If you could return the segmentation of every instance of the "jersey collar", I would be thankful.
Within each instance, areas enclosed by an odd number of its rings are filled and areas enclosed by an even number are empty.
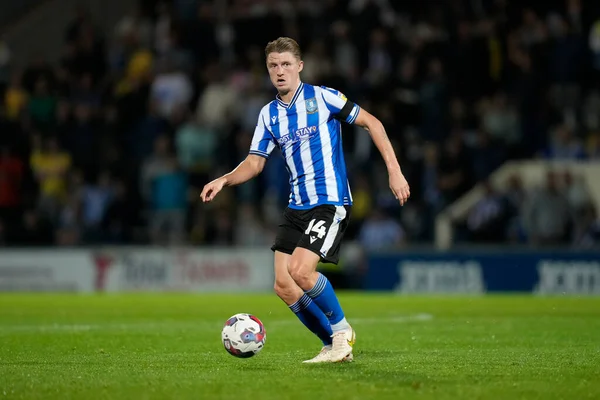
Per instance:
[[[301,80],[300,83],[290,103],[288,104],[284,102],[281,98],[279,94],[276,95],[276,99],[279,105],[285,108],[288,108],[292,106],[296,101],[303,89],[304,85],[304,84]]]

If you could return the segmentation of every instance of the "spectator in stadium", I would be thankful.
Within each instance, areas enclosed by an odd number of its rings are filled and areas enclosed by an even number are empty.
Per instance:
[[[89,183],[83,186],[80,193],[81,213],[81,220],[84,230],[85,241],[89,243],[101,243],[105,238],[105,233],[103,230],[103,224],[108,208],[114,199],[114,193],[110,175],[108,171],[102,171],[97,177],[94,183]]]
[[[420,198],[422,203],[424,224],[426,226],[424,234],[425,240],[433,240],[433,222],[438,212],[441,211],[445,204],[442,190],[440,185],[440,181],[442,173],[440,161],[440,152],[438,144],[434,142],[429,142],[424,144],[422,161],[418,166],[418,173],[414,174],[417,178],[415,182],[417,188],[416,192],[420,194]]]
[[[528,238],[530,244],[538,246],[548,246],[564,244],[568,243],[573,220],[573,213],[567,198],[559,184],[557,172],[549,171],[546,176],[546,181],[545,186],[540,188],[532,193],[527,199],[524,205],[523,213],[525,228]]]
[[[508,219],[507,238],[509,243],[518,243],[526,241],[526,235],[524,229],[522,214],[525,202],[528,196],[521,178],[518,174],[512,174],[507,180],[503,187],[502,193],[508,210]]]
[[[35,127],[43,131],[47,131],[51,129],[55,122],[55,111],[58,99],[52,94],[48,80],[40,79],[35,82],[35,89],[28,102],[28,115],[30,116]]]
[[[242,88],[243,92],[243,101],[244,105],[241,110],[239,110],[240,123],[242,128],[243,129],[249,132],[254,130],[256,124],[255,117],[260,111],[263,105],[269,100],[262,89],[261,80],[257,77],[251,75],[248,79],[247,87]]]
[[[471,150],[472,156],[472,162],[471,169],[473,174],[473,178],[477,181],[485,181],[493,171],[500,167],[505,160],[505,152],[506,146],[496,140],[494,140],[488,132],[482,129],[477,132],[475,139],[475,144]]]
[[[174,16],[170,7],[167,1],[161,1],[156,3],[156,16],[154,28],[154,51],[160,56],[164,55],[172,48],[171,33],[174,28]]]
[[[134,8],[131,12],[123,16],[118,22],[114,31],[116,39],[123,43],[134,43],[144,48],[152,48],[153,28],[152,22],[145,14],[140,6]]]
[[[329,50],[322,41],[313,41],[308,47],[306,52],[303,57],[305,62],[305,67],[303,71],[303,78],[305,82],[312,83],[321,82],[328,77],[332,72],[332,61],[329,56]]]
[[[458,199],[471,185],[471,176],[472,174],[471,161],[461,135],[457,132],[445,141],[444,153],[441,157],[438,172],[438,186],[442,199],[443,204],[447,205]]]
[[[68,125],[68,129],[64,134],[63,140],[66,148],[72,156],[73,163],[79,168],[82,168],[86,174],[94,174],[98,172],[97,162],[98,162],[100,138],[103,132],[102,119],[93,115],[92,108],[86,104],[79,103],[74,105],[72,123]]]
[[[509,101],[505,93],[500,92],[489,100],[484,100],[481,111],[481,116],[484,129],[489,132],[492,138],[497,141],[503,147],[508,148],[511,155],[518,156],[521,152],[519,148],[521,141],[520,123],[519,116],[515,108]]]
[[[193,116],[188,113],[187,120],[177,130],[175,136],[175,146],[179,164],[190,175],[190,183],[196,187],[200,187],[208,180],[210,173],[214,168],[217,157],[218,143],[218,137],[215,131],[205,124],[199,123]]]
[[[25,176],[25,166],[19,157],[15,156],[8,146],[4,146],[0,148],[0,218],[4,221],[14,221],[21,211],[22,204],[22,199],[21,195],[22,187]]]
[[[140,163],[146,158],[151,156],[157,139],[162,136],[166,136],[169,129],[169,122],[159,114],[158,103],[150,99],[147,105],[141,107],[147,111],[133,122],[131,128],[126,130],[122,143],[125,151],[133,160],[135,166]]]
[[[200,123],[208,125],[209,128],[216,130],[220,137],[223,137],[226,133],[230,118],[234,117],[235,107],[236,101],[238,101],[237,94],[226,79],[225,74],[217,64],[211,64],[205,68],[204,75],[207,85],[199,99],[196,109],[196,116]]]
[[[356,237],[361,226],[368,217],[370,212],[374,207],[373,189],[368,179],[368,176],[364,173],[360,173],[355,179],[353,186],[353,208],[352,219],[349,224],[346,234],[348,238],[352,238]]]
[[[27,105],[28,99],[28,95],[22,84],[22,76],[19,70],[12,75],[9,83],[4,92],[4,105],[6,118],[10,121],[18,121],[22,116],[22,114]]]
[[[350,27],[347,21],[341,20],[335,22],[331,27],[333,39],[334,38],[332,51],[334,55],[333,60],[335,64],[335,71],[340,74],[346,80],[351,82],[356,80],[359,74],[358,55],[358,51],[355,44],[352,41],[350,37]]]
[[[590,134],[587,141],[586,145],[586,151],[587,157],[591,160],[600,160],[600,131],[598,131]]]
[[[421,133],[425,139],[438,141],[445,139],[445,121],[447,110],[447,101],[448,103],[446,81],[443,64],[440,59],[433,59],[428,63],[427,70],[427,77],[421,85],[419,92],[419,96],[421,107]]]
[[[174,113],[182,109],[187,107],[193,96],[193,88],[188,76],[179,67],[174,65],[169,59],[163,58],[158,61],[158,72],[152,84],[151,94],[151,98],[156,104],[160,116],[168,120],[172,118]]]
[[[553,40],[553,45],[550,51],[548,63],[550,70],[550,74],[549,78],[552,83],[551,91],[554,96],[554,104],[561,112],[573,114],[580,100],[581,92],[578,84],[579,78],[583,72],[582,67],[582,57],[584,57],[584,41],[580,34],[572,28],[566,19],[558,13],[553,13],[548,16],[548,29]]]
[[[107,208],[102,223],[102,230],[105,238],[108,243],[117,244],[125,244],[129,243],[133,240],[134,232],[134,228],[137,224],[135,206],[130,199],[130,195],[131,191],[122,180],[113,180],[111,190],[114,195]]]
[[[153,243],[160,243],[181,244],[184,238],[185,220],[188,198],[187,174],[181,170],[174,155],[171,150],[169,138],[164,135],[156,139],[154,154],[145,160],[141,173],[141,186],[144,199],[149,207],[148,219],[150,234]]]
[[[509,222],[509,210],[507,206],[505,198],[495,190],[490,180],[483,181],[484,195],[470,210],[466,220],[466,224],[470,237],[470,241],[477,243],[503,243],[506,239],[506,235]]]
[[[565,193],[570,206],[575,214],[578,215],[592,200],[585,182],[582,176],[573,173],[568,169],[563,172],[563,181]]]
[[[412,56],[407,56],[401,61],[394,88],[395,86],[394,95],[392,99],[394,106],[394,112],[399,124],[403,127],[411,127],[418,126],[420,119],[420,100],[419,83],[417,77],[417,60]]]
[[[573,244],[574,248],[591,250],[592,249],[600,249],[600,218],[595,207],[591,204],[588,204],[584,209],[581,221],[576,227],[574,235]]]
[[[72,169],[69,174],[67,181],[67,195],[66,200],[62,202],[56,218],[55,227],[55,231],[56,241],[58,245],[75,245],[83,242],[82,231],[83,229],[81,207],[82,192],[85,185],[85,181],[83,171],[76,169]]]
[[[101,104],[101,95],[95,91],[93,86],[92,75],[89,73],[84,73],[74,85],[70,101],[75,107],[81,105],[89,107],[92,114],[93,115],[97,113]]]
[[[152,188],[152,181],[156,176],[164,173],[170,169],[173,155],[171,152],[169,137],[166,135],[161,135],[154,140],[154,150],[152,154],[145,159],[141,167],[140,182],[141,192],[145,200],[149,202],[151,201]]]
[[[547,159],[556,160],[582,160],[585,156],[583,144],[573,134],[572,130],[563,124],[559,126],[555,127],[552,133],[552,140],[548,148],[544,151],[544,155]]]
[[[40,191],[39,205],[43,215],[52,216],[57,211],[59,206],[65,199],[67,193],[66,191],[67,175],[71,168],[72,163],[70,154],[59,147],[58,140],[53,137],[48,138],[43,144],[43,139],[39,136],[34,136],[34,149],[31,154],[30,161],[30,166],[39,185]]]
[[[359,241],[365,250],[377,250],[402,246],[406,240],[406,235],[401,225],[395,220],[386,215],[378,209],[374,209],[363,223],[360,230],[359,237]]]

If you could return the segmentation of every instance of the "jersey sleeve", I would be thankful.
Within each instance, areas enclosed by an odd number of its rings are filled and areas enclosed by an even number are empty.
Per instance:
[[[249,152],[249,154],[252,154],[268,158],[275,147],[275,142],[273,137],[264,122],[263,112],[259,115],[257,125],[254,132]]]
[[[340,92],[333,89],[322,87],[322,97],[327,107],[333,116],[337,119],[352,124],[356,119],[361,108],[356,104],[350,101]]]

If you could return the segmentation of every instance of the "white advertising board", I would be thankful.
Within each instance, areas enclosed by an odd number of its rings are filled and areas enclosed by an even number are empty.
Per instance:
[[[30,249],[26,250],[0,250],[0,292],[92,292],[95,288],[95,269],[90,260],[89,251],[79,250],[51,250]]]
[[[60,249],[0,250],[0,292],[85,292],[104,291],[108,292],[141,291],[220,292],[271,290],[274,282],[273,263],[273,253],[268,249],[164,249],[139,247],[134,248],[86,249],[74,250]]]
[[[204,249],[200,250],[188,249],[130,249],[124,248],[96,252],[92,255],[94,264],[99,272],[98,289],[110,292],[133,291],[167,291],[202,292],[260,291],[271,290],[274,282],[273,263],[273,253],[268,249]]]

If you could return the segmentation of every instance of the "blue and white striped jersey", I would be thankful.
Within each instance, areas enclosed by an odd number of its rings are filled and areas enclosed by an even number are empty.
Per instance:
[[[338,205],[351,205],[352,201],[343,152],[340,119],[350,124],[355,121],[359,113],[360,107],[347,100],[345,96],[337,90],[309,85],[301,82],[290,103],[286,104],[279,98],[264,106],[260,113],[249,153],[268,158],[275,146],[279,147],[285,160],[289,175],[291,188],[289,208],[306,209],[325,204]]]

